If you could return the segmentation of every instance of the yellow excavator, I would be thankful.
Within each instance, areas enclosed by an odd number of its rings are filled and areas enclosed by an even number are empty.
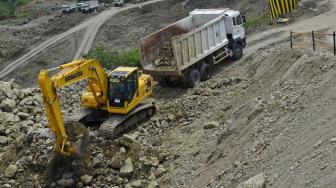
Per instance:
[[[124,132],[131,128],[137,123],[151,116],[155,113],[155,105],[152,103],[144,103],[144,100],[152,94],[153,90],[153,81],[150,75],[142,74],[137,67],[119,67],[112,71],[106,72],[99,62],[93,59],[79,59],[52,69],[46,70],[42,70],[39,75],[38,80],[43,97],[50,127],[55,136],[54,150],[61,155],[70,156],[76,154],[81,146],[79,141],[83,137],[87,137],[87,132],[71,129],[71,124],[79,124],[86,127],[92,125],[100,124],[98,130],[104,137],[114,138],[119,136]],[[86,80],[87,86],[85,91],[81,97],[81,105],[83,110],[70,117],[71,123],[65,124],[63,119],[59,97],[57,94],[57,89]],[[76,131],[80,132],[73,138],[69,138],[69,134]],[[68,127],[71,131],[67,130]]]

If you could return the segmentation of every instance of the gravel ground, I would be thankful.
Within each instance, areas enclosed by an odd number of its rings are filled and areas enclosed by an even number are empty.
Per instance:
[[[18,85],[11,83],[1,83],[0,101],[1,107],[0,142],[2,146],[0,152],[1,163],[0,184],[7,187],[42,185],[67,187],[90,185],[94,187],[205,187],[244,187],[248,182],[268,187],[331,187],[335,184],[335,154],[336,133],[333,128],[335,116],[335,57],[329,53],[317,52],[301,49],[288,50],[284,44],[278,44],[279,48],[265,49],[256,52],[237,63],[225,63],[218,67],[218,71],[211,80],[201,83],[198,87],[186,91],[178,88],[163,88],[157,86],[155,98],[158,108],[157,114],[134,130],[116,140],[107,140],[99,136],[96,130],[91,129],[89,150],[85,158],[66,160],[53,168],[46,162],[51,158],[53,136],[49,130],[38,89],[21,89]],[[59,92],[63,101],[63,113],[70,113],[79,108],[78,103],[81,86],[75,86]],[[54,174],[53,179],[48,179],[50,171]],[[241,183],[252,177],[249,181]]]

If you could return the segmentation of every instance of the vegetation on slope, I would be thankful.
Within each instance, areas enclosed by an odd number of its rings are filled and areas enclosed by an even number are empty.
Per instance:
[[[119,66],[127,66],[136,67],[140,65],[140,54],[137,48],[127,51],[119,51],[109,48],[102,44],[98,44],[95,48],[90,51],[87,56],[89,58],[93,58],[99,60],[105,68],[109,69],[113,69]]]

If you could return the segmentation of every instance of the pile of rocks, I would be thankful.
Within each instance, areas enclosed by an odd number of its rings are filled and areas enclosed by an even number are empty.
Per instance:
[[[86,157],[85,166],[80,164],[83,159],[65,160],[56,165],[50,162],[53,153],[52,148],[54,136],[50,129],[43,105],[43,100],[39,88],[30,88],[24,89],[13,82],[0,82],[0,167],[0,185],[7,187],[27,186],[28,187],[41,186],[82,187],[88,185],[95,186],[105,186],[112,187],[116,186],[125,187],[158,187],[156,179],[166,172],[166,168],[163,164],[166,158],[167,154],[163,153],[159,149],[148,144],[138,135],[149,135],[147,129],[140,129],[141,133],[137,131],[130,135],[126,134],[122,137],[116,140],[109,140],[98,136],[97,131],[91,130],[90,135],[91,141],[89,145],[89,150]],[[58,91],[62,105],[62,111],[63,115],[73,112],[79,108],[80,92],[83,88],[81,84],[62,89]],[[49,179],[46,175],[50,170],[53,174],[53,178]],[[153,125],[153,120],[147,123]],[[55,165],[52,169],[51,165]]]
[[[163,44],[160,50],[160,52],[157,59],[155,60],[154,65],[158,67],[163,66],[171,66],[175,65],[173,50],[172,43],[173,42],[169,41]]]

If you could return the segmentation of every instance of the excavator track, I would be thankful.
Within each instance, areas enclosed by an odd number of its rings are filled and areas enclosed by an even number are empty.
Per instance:
[[[111,138],[113,139],[119,137],[131,129],[135,128],[135,125],[140,122],[145,120],[145,119],[149,118],[154,114],[156,110],[155,106],[152,102],[151,104],[140,104],[136,107],[130,112],[126,115],[122,115],[112,114],[104,123],[100,125],[100,127],[98,131],[100,135],[106,138]]]
[[[84,109],[71,115],[71,117],[67,118],[67,121],[75,122],[79,122],[92,129],[97,129],[100,136],[107,138],[113,139],[121,136],[128,131],[134,128],[136,124],[151,117],[156,112],[155,103],[141,103],[126,115],[116,114],[111,114],[105,111],[100,110],[96,110]]]

